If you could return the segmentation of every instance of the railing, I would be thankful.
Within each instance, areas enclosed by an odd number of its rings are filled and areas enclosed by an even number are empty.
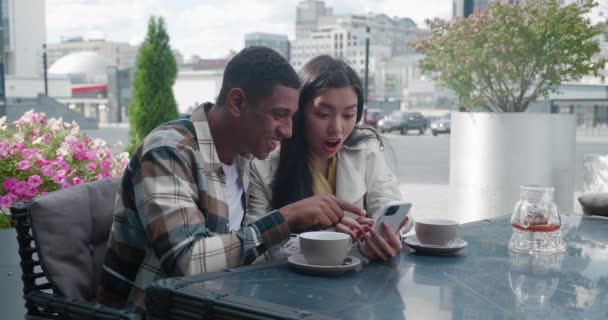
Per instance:
[[[603,137],[608,137],[608,126],[603,125],[601,126],[589,127],[585,127],[581,126],[577,127],[577,133],[576,131],[577,136],[582,136]]]

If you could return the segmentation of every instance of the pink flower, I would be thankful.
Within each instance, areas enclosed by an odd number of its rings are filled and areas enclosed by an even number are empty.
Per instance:
[[[41,167],[46,166],[52,166],[53,162],[49,160],[43,159],[45,158],[39,158],[41,159],[37,159],[36,162],[37,166]]]
[[[54,169],[53,171],[52,165],[48,166],[43,166],[41,167],[41,171],[42,175],[48,177],[48,176],[52,176],[54,173]]]
[[[15,143],[15,144],[11,146],[12,151],[15,152],[20,152],[22,150],[26,149],[27,147],[24,143],[20,142],[22,143]]]
[[[87,159],[91,161],[95,161],[98,160],[98,156],[96,151],[92,150],[94,151],[91,151],[87,152]]]
[[[27,185],[31,187],[36,188],[42,184],[42,180],[40,176],[38,175],[33,175],[27,178]]]
[[[6,178],[3,183],[6,190],[10,192],[11,191],[13,191],[17,183],[17,180],[13,178]]]
[[[39,192],[39,190],[35,187],[30,187],[26,189],[23,195],[25,197],[27,197],[28,198],[23,200],[28,200],[31,198],[36,196]]]
[[[9,152],[9,143],[5,140],[1,141],[0,142],[0,157],[2,157],[3,158],[7,156]]]
[[[112,162],[111,161],[106,159],[106,160],[101,161],[100,165],[103,170],[108,171],[110,170],[112,166]]]
[[[70,167],[68,163],[64,161],[60,161],[57,165],[57,168],[60,170],[67,171]]]
[[[82,183],[85,181],[80,177],[77,176],[72,178],[73,185],[77,185]]]
[[[12,194],[11,194],[4,196],[0,196],[0,207],[3,208],[7,208],[11,206],[14,200]]]
[[[74,157],[79,160],[82,161],[89,160],[87,152],[81,149],[76,149],[74,152]]]
[[[30,161],[26,160],[22,160],[24,161],[20,161],[17,166],[17,169],[21,171],[25,171],[29,169],[31,166],[31,165]]]
[[[13,192],[14,194],[19,196],[23,195],[26,190],[26,182],[24,181],[18,181],[15,185]]]
[[[21,155],[24,159],[29,160],[39,155],[39,150],[35,148],[31,148],[33,149],[25,149],[21,150]]]
[[[97,166],[95,162],[89,162],[87,165],[88,170],[91,171],[95,171],[97,168]]]
[[[57,184],[61,184],[65,182],[66,180],[66,176],[62,176],[56,175],[52,177],[53,181],[53,182]]]
[[[39,136],[40,134],[41,133],[39,128],[36,128],[32,130],[29,135],[29,138],[32,140]]]
[[[66,182],[67,180],[66,173],[67,175],[66,170],[58,170],[55,174],[52,179],[53,179],[54,183],[58,184],[62,184]]]

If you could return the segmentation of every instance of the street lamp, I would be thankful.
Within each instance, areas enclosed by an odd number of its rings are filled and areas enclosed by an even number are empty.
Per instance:
[[[5,31],[2,23],[0,21],[0,118],[7,115],[6,105],[5,92],[5,86],[4,63],[4,33]],[[0,4],[0,18],[2,15],[2,7]]]
[[[365,92],[365,103],[367,106],[367,103],[369,95],[369,57],[370,35],[370,30],[369,26],[366,27],[365,50],[365,74],[364,78]]]
[[[48,95],[48,86],[47,67],[47,59],[46,44],[43,44],[43,65],[44,85],[44,92],[47,97]]]

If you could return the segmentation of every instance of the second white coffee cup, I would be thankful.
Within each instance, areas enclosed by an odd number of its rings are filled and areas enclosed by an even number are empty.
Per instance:
[[[458,230],[459,223],[457,221],[445,219],[419,219],[415,221],[415,230],[418,241],[422,244],[445,246],[456,239]]]

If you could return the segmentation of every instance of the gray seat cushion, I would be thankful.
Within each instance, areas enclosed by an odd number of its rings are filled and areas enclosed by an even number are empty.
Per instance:
[[[113,206],[119,179],[110,179],[79,185],[56,191],[35,199],[30,206],[30,216],[34,238],[42,268],[46,276],[64,296],[89,301],[94,299],[99,281],[102,266],[113,218]]]
[[[581,205],[585,214],[593,215],[608,216],[608,193],[585,193],[578,198]]]

